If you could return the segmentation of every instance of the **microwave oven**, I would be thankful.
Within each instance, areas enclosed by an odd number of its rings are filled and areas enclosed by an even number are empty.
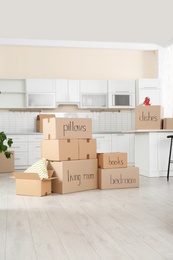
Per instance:
[[[135,108],[135,93],[129,92],[116,92],[114,93],[109,93],[108,102],[109,108],[128,108],[130,109]]]

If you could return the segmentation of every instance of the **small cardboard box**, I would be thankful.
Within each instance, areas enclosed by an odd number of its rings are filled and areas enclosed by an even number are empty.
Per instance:
[[[98,156],[98,167],[101,168],[109,168],[107,169],[116,168],[123,168],[127,167],[127,153],[119,152],[116,152],[112,153],[99,153]]]
[[[162,129],[162,122],[164,117],[163,112],[163,107],[161,106],[137,106],[135,109],[135,128],[136,130],[143,129]]]
[[[39,114],[38,116],[37,114],[36,121],[36,132],[43,132],[43,119],[46,118],[52,118],[56,116],[53,114]]]
[[[90,118],[51,118],[47,119],[43,119],[43,138],[46,139],[69,139],[88,138],[92,138],[92,119]]]
[[[5,153],[0,153],[0,173],[13,172],[14,172],[14,153],[13,151],[9,151],[12,153],[10,158],[7,159],[4,154]]]
[[[43,196],[51,194],[51,183],[53,178],[52,178],[54,171],[52,170],[48,170],[49,178],[47,179],[40,180],[39,174],[35,173],[18,172],[14,172],[14,175],[16,179],[16,194],[19,195],[38,196]]]
[[[99,189],[109,189],[128,188],[135,188],[139,187],[139,168],[137,167],[129,167],[125,168],[107,169],[99,169],[98,172],[99,185]]]
[[[58,139],[56,140],[41,140],[41,157],[43,158],[47,158],[45,159],[55,161],[72,160],[77,160],[78,158],[78,139]]]
[[[169,129],[173,130],[173,118],[164,118],[163,123],[163,129]]]
[[[53,181],[52,184],[52,192],[62,194],[81,191],[95,189],[99,188],[98,187],[98,176],[97,178],[98,172],[97,163],[98,163],[97,159],[90,159],[86,160],[82,160],[66,161],[57,162],[49,161],[48,166],[49,168],[54,170],[56,175],[54,176],[59,177]]]
[[[96,143],[96,139],[78,139],[79,147],[79,159],[93,159],[97,158]]]

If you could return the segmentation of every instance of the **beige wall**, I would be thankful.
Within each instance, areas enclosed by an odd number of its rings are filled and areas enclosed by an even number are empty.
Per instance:
[[[153,78],[157,77],[157,53],[154,51],[126,50],[98,49],[76,48],[43,47],[0,46],[0,78],[60,78],[83,79],[126,79],[149,78]]]

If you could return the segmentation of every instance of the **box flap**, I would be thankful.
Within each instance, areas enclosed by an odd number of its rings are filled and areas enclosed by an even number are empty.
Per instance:
[[[29,179],[36,180],[40,180],[40,178],[38,174],[37,173],[33,173],[19,172],[14,172],[14,175],[16,179]]]
[[[38,116],[37,114],[37,119],[40,120],[44,118],[50,118],[55,117],[55,114],[39,114]]]
[[[50,179],[53,175],[54,173],[54,170],[48,170],[48,175]]]

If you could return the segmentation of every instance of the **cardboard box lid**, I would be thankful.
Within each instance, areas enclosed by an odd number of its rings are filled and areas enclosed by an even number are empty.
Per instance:
[[[18,172],[14,172],[14,175],[16,179],[24,179],[37,180],[41,180],[39,176],[38,173],[34,173]],[[44,179],[41,181],[44,181],[49,180],[54,178],[52,178],[54,171],[55,170],[48,170],[48,174],[49,178],[48,179]]]

